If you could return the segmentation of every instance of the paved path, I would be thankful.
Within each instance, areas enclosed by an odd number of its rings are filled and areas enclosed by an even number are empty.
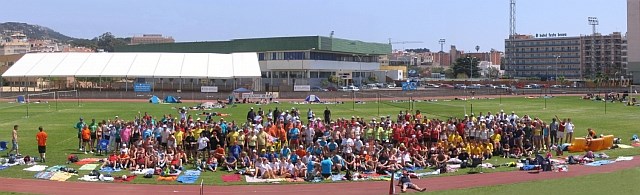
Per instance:
[[[199,194],[199,186],[191,185],[158,185],[136,184],[95,183],[83,182],[61,182],[27,179],[0,178],[0,191],[5,191],[44,194],[80,194],[85,195],[112,194],[151,194],[155,195],[170,194]],[[478,187],[550,179],[573,177],[601,173],[608,173],[640,166],[640,157],[634,157],[633,161],[624,161],[598,167],[592,167],[580,165],[573,165],[569,167],[569,172],[542,172],[538,174],[532,174],[522,171],[516,171],[480,174],[426,178],[413,181],[418,185],[426,187],[431,191]],[[271,194],[278,195],[288,194],[321,195],[335,194],[346,195],[367,194],[365,195],[388,194],[389,182],[341,182],[337,183],[309,184],[309,183],[300,184],[280,185],[276,184],[225,186],[204,186],[204,194],[254,194],[267,195]],[[396,186],[396,191],[400,190]]]

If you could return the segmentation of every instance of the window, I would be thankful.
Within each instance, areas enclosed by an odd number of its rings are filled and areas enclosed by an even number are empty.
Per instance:
[[[334,72],[319,72],[319,78],[328,78],[332,75],[334,75]]]
[[[260,61],[264,61],[265,59],[265,53],[258,53],[258,60]]]
[[[271,72],[263,71],[261,74],[261,78],[269,78],[269,73]]]
[[[310,73],[310,78],[319,78],[319,72],[313,71],[311,72]]]

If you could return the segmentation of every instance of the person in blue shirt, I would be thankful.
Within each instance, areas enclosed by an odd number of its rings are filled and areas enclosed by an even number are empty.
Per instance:
[[[298,161],[299,157],[296,153],[292,153],[290,157],[291,162],[295,164]]]
[[[236,140],[234,143],[235,144],[230,147],[230,153],[237,159],[239,159],[239,156],[241,152],[241,149]]]
[[[332,159],[333,164],[336,171],[340,172],[344,166],[344,160],[341,156],[336,154],[336,155],[333,156]]]
[[[327,157],[329,156],[324,156],[324,160],[322,160],[320,164],[321,164],[321,175],[326,179],[330,177],[331,175],[331,170],[333,166],[333,162]]]
[[[151,129],[152,128],[146,128],[144,132],[143,133],[143,139],[145,140],[150,137],[152,136],[153,132]]]
[[[331,141],[328,145],[329,152],[332,154],[334,154],[336,151],[338,147],[338,145],[335,140],[331,140]]]
[[[286,159],[290,159],[291,153],[291,149],[289,148],[290,147],[285,145],[284,148],[282,148],[280,152],[280,156],[286,158]]]
[[[315,170],[316,165],[319,163],[311,159],[314,158],[311,156],[308,161],[306,168],[307,168],[306,177],[308,181],[313,180],[317,173]]]
[[[289,130],[289,139],[290,147],[294,147],[300,144],[298,140],[300,132],[300,130],[296,127],[294,126],[293,128]]]
[[[278,155],[273,148],[271,148],[269,153],[267,153],[267,159],[270,161],[268,162],[272,162],[273,159],[278,159],[279,157]]]

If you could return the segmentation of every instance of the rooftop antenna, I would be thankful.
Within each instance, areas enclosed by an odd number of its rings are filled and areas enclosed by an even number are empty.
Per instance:
[[[331,31],[330,34],[330,38],[332,39],[334,35],[334,31]]]
[[[443,45],[445,44],[446,40],[444,39],[439,39],[438,43],[440,44],[441,48],[440,52],[443,52]]]
[[[510,30],[509,35],[511,36],[516,35],[516,0],[510,0]]]

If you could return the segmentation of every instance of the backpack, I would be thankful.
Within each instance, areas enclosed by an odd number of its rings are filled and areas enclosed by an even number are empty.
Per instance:
[[[94,170],[90,172],[89,175],[90,176],[100,176],[100,173],[98,171]]]
[[[8,161],[9,164],[12,164],[16,162],[16,157],[14,155],[10,155]]]
[[[25,156],[23,160],[24,160],[25,163],[30,163],[31,161],[31,157],[27,155],[28,156]]]
[[[149,173],[147,173],[142,177],[147,178],[152,178],[153,176],[153,174]]]
[[[79,161],[77,156],[75,155],[69,155],[68,157],[68,161],[72,163],[78,162]]]

